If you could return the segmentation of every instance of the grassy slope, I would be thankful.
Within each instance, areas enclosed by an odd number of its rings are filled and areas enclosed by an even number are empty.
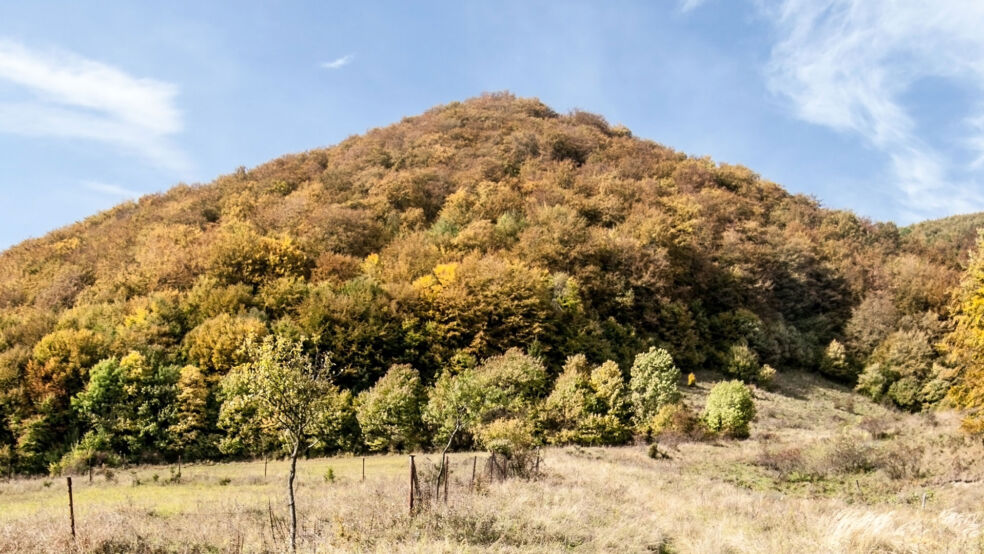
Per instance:
[[[544,479],[532,482],[515,480],[481,487],[479,493],[465,493],[473,454],[455,454],[449,505],[428,509],[411,520],[406,514],[406,456],[368,457],[366,483],[360,482],[361,460],[353,457],[302,461],[298,509],[302,519],[302,551],[554,551],[578,547],[579,551],[766,552],[981,552],[980,524],[984,516],[984,456],[979,445],[960,435],[950,414],[900,416],[810,375],[786,373],[777,391],[756,391],[759,414],[750,440],[662,445],[670,460],[650,460],[643,446],[616,448],[553,448],[544,450]],[[115,479],[75,477],[78,526],[82,551],[161,550],[280,551],[280,543],[272,540],[269,507],[282,516],[285,463],[271,461],[266,479],[261,462],[185,466],[181,484],[164,484],[170,468],[152,466],[116,472]],[[20,479],[0,484],[0,551],[68,551],[65,480]],[[686,402],[699,406],[712,383],[704,381],[686,392]],[[844,468],[860,458],[871,467],[859,472]],[[435,455],[418,456],[425,474]],[[328,484],[323,476],[331,466],[336,480]],[[910,460],[909,470],[898,470],[899,460]]]

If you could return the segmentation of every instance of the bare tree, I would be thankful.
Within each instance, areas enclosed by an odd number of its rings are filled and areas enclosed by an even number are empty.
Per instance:
[[[312,435],[318,421],[328,407],[328,401],[333,389],[328,356],[315,360],[303,353],[302,344],[283,337],[267,337],[263,342],[246,344],[249,362],[237,368],[227,376],[223,383],[223,391],[230,406],[250,415],[251,422],[264,431],[279,437],[290,456],[290,469],[287,486],[290,515],[290,551],[296,551],[297,523],[294,486],[297,460],[302,448]]]

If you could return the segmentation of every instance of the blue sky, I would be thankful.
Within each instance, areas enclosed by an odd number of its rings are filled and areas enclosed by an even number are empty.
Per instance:
[[[253,166],[280,155],[326,145],[443,103],[501,90],[538,97],[559,111],[583,108],[630,127],[635,134],[692,154],[745,165],[790,190],[815,195],[824,205],[899,223],[984,209],[984,8],[979,0],[940,2],[876,0],[667,0],[646,2],[280,2],[8,2],[0,12],[0,249],[59,227],[131,198],[184,182],[206,182],[241,165]]]

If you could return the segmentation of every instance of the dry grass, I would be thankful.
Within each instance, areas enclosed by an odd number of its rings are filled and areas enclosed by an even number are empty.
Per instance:
[[[984,507],[984,448],[956,432],[957,421],[949,415],[927,416],[896,414],[807,375],[783,374],[775,391],[756,391],[759,415],[749,440],[661,445],[670,459],[650,460],[643,445],[620,448],[555,448],[544,450],[543,478],[532,481],[480,482],[477,492],[469,490],[473,454],[454,454],[449,504],[433,503],[412,518],[407,513],[406,456],[380,456],[367,458],[367,481],[361,482],[361,458],[303,460],[299,482],[300,548],[308,552],[553,552],[571,550],[590,552],[980,552]],[[283,485],[286,463],[271,462],[265,479],[261,462],[186,466],[179,483],[168,483],[170,468],[150,467],[115,472],[114,479],[75,477],[80,552],[280,552],[284,544],[277,532],[285,515]],[[64,478],[17,480],[0,484],[0,552],[71,551]],[[699,405],[711,382],[687,390],[687,402]],[[439,457],[423,455],[417,461],[425,466]],[[324,477],[330,466],[335,478],[329,482]]]

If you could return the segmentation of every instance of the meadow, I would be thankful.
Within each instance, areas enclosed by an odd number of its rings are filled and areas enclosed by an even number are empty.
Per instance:
[[[981,552],[981,526],[984,521],[984,447],[958,430],[959,417],[952,413],[900,414],[809,374],[785,373],[774,390],[754,389],[758,412],[749,440],[663,440],[655,448],[645,445],[606,448],[544,447],[540,477],[490,482],[484,470],[485,453],[453,452],[448,503],[430,498],[412,517],[408,509],[408,455],[366,456],[364,482],[361,456],[301,460],[298,480],[299,550],[303,552],[361,551],[366,552],[605,552]],[[19,478],[0,483],[0,552],[284,552],[286,461],[250,462],[184,465],[177,480],[175,466],[145,466],[96,472],[90,484],[87,474],[73,476],[77,539],[71,540],[65,477]],[[421,484],[433,483],[439,454],[418,453]],[[712,383],[699,378],[696,386],[685,390],[684,402],[699,407]],[[477,457],[477,484],[471,486],[472,466]]]

